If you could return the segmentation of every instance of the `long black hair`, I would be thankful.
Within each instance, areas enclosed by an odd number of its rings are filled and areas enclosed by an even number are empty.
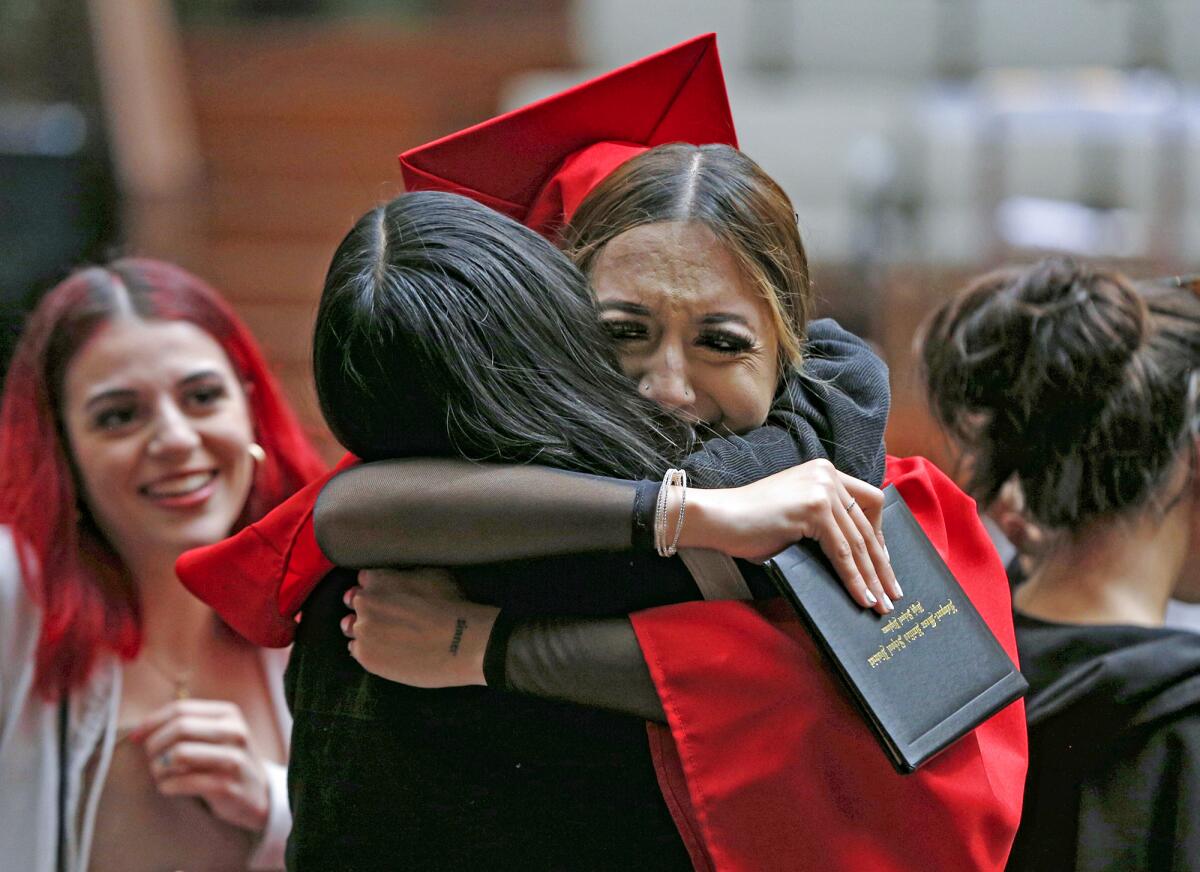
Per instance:
[[[603,333],[585,277],[559,251],[529,229],[465,197],[439,192],[413,192],[399,197],[363,215],[336,250],[327,276],[317,318],[313,351],[315,381],[322,411],[335,436],[349,450],[366,460],[400,456],[461,454],[472,459],[537,463],[622,477],[656,475],[689,449],[687,427],[638,395],[632,382],[620,372],[611,343]]]

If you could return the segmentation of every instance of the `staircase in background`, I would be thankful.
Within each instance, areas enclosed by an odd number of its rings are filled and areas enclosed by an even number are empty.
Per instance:
[[[183,34],[183,49],[203,168],[201,189],[193,199],[201,245],[190,246],[189,265],[224,291],[259,339],[293,403],[330,460],[341,454],[322,424],[312,386],[309,357],[313,318],[329,257],[359,214],[402,190],[396,156],[402,150],[494,115],[504,83],[519,71],[569,65],[565,18],[559,0],[526,0],[489,13],[487,4],[459,3],[456,13],[400,24],[319,21],[244,25],[190,30]]]

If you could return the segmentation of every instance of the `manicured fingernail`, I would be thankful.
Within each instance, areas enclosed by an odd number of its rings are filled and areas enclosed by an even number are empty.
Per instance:
[[[886,593],[882,593],[882,600],[884,607],[886,611],[891,611],[894,607],[893,603]]]
[[[348,616],[343,617],[340,623],[343,634],[349,636],[352,618],[349,614]]]
[[[897,579],[894,584],[898,597],[903,597],[904,593]]]
[[[343,595],[343,602],[347,607],[351,607],[353,596],[354,588],[348,588]]]
[[[869,590],[864,591],[864,595],[868,605],[873,606],[877,604],[877,599],[873,593]]]

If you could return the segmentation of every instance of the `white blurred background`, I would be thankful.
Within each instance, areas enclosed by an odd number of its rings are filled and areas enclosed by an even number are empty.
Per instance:
[[[930,307],[979,270],[1057,250],[1114,263],[1137,277],[1192,271],[1200,243],[1200,2],[1186,0],[331,0],[0,0],[0,360],[30,303],[76,261],[122,250],[176,259],[216,282],[263,341],[291,394],[332,457],[338,451],[320,426],[308,371],[308,336],[324,269],[333,247],[360,212],[400,190],[396,153],[706,31],[717,32],[741,144],[794,198],[824,309],[876,341],[892,366],[895,407],[888,440],[895,451],[949,457],[923,409],[910,352],[913,330]]]

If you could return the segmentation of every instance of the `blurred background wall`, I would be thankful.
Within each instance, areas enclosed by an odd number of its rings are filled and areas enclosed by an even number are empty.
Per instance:
[[[1117,264],[1136,276],[1191,271],[1200,241],[1200,4],[1187,0],[324,0],[0,0],[0,340],[9,344],[30,301],[75,262],[119,250],[177,260],[213,281],[229,296],[263,342],[290,393],[332,458],[338,452],[320,426],[307,367],[311,323],[328,256],[357,214],[400,190],[396,153],[705,31],[717,31],[742,147],[792,194],[812,260],[822,307],[877,342],[892,366],[896,402],[888,439],[894,451],[947,457],[919,399],[910,349],[914,329],[930,306],[979,270],[1058,249]]]

